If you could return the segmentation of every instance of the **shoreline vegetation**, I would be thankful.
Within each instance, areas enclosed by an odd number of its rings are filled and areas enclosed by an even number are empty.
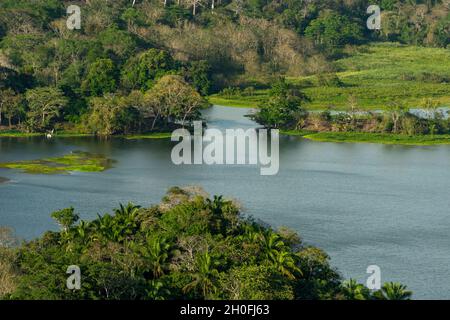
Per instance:
[[[360,132],[324,132],[308,133],[300,131],[298,132],[292,131],[294,132],[282,132],[282,134],[288,135],[301,136],[306,139],[319,142],[350,143],[372,143],[396,145],[426,146],[435,145],[450,145],[450,135],[415,135],[411,136],[398,134],[368,133]]]
[[[115,135],[111,137],[118,138],[124,138],[128,140],[151,139],[163,139],[171,137],[171,132],[153,132],[149,133],[136,134],[122,135]],[[46,133],[32,133],[22,132],[15,130],[8,130],[4,131],[0,131],[0,138],[19,138],[42,137],[46,137]],[[73,132],[58,132],[54,134],[53,133],[52,138],[62,138],[85,137],[96,137],[96,134],[89,134]]]
[[[372,143],[398,145],[424,146],[431,145],[450,145],[450,135],[446,134],[428,135],[412,135],[398,134],[378,133],[356,132],[317,132],[305,130],[280,130],[280,135],[291,136],[298,136],[310,140],[318,142],[334,142],[339,143],[343,142],[350,143]],[[135,134],[114,136],[112,138],[122,138],[128,140],[159,139],[170,139],[172,132],[154,132],[152,133]],[[26,133],[15,131],[0,132],[0,138],[18,138],[45,137],[45,133]],[[93,137],[96,135],[70,132],[64,133],[56,133],[53,138]]]
[[[342,142],[367,142],[389,144],[425,145],[444,144],[450,144],[450,118],[447,110],[440,108],[440,103],[433,99],[424,99],[421,103],[421,108],[419,113],[412,111],[410,106],[404,102],[396,103],[392,102],[386,105],[386,109],[381,112],[362,109],[356,96],[349,96],[347,103],[348,107],[345,111],[336,112],[330,108],[317,112],[313,112],[305,107],[309,98],[285,78],[281,77],[272,84],[266,102],[261,104],[257,111],[250,116],[253,120],[267,128],[282,130],[285,134],[302,136],[315,141]]]
[[[36,240],[19,243],[10,228],[0,226],[0,235],[3,242],[10,245],[0,247],[0,265],[2,269],[2,280],[6,285],[0,286],[0,299],[12,300],[31,299],[62,300],[68,299],[119,300],[163,300],[184,299],[207,300],[307,300],[318,299],[331,300],[410,300],[413,294],[405,285],[395,282],[384,282],[379,290],[370,290],[362,284],[353,279],[345,280],[336,268],[331,265],[329,255],[319,248],[305,244],[296,232],[286,227],[274,229],[263,222],[244,215],[236,202],[220,196],[209,196],[201,187],[171,187],[159,204],[144,208],[133,204],[121,205],[111,213],[106,213],[91,221],[83,221],[72,207],[53,212],[51,216],[60,227],[60,231],[48,231]],[[68,290],[66,269],[71,265],[77,265],[83,272],[84,277],[79,290]]]

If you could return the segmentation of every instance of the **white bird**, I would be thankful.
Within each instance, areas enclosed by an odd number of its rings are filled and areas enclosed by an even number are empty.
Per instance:
[[[51,139],[53,135],[54,131],[54,129],[51,130],[51,131],[46,134],[47,139]]]

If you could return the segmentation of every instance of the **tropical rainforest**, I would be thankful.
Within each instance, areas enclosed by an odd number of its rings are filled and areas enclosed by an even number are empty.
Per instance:
[[[257,107],[253,118],[263,126],[297,134],[341,132],[347,134],[439,135],[449,141],[450,123],[441,108],[450,105],[450,0],[213,0],[1,0],[0,5],[0,134],[23,135],[50,133],[100,135],[163,134],[201,118],[201,110],[212,104]],[[303,242],[299,235],[287,228],[275,229],[242,213],[237,202],[218,196],[209,197],[202,189],[173,187],[159,204],[146,209],[130,203],[90,221],[80,220],[75,208],[65,208],[51,214],[61,229],[47,232],[36,240],[19,241],[9,228],[0,228],[0,298],[7,299],[318,299],[402,300],[411,298],[412,293],[401,283],[384,283],[379,290],[370,290],[354,280],[344,280],[325,252]],[[70,169],[101,171],[111,163],[106,159],[77,154],[37,162],[44,170],[65,172]],[[82,277],[80,290],[69,290],[66,285],[67,266],[79,265]],[[378,5],[381,10],[381,28],[375,30],[367,29],[368,5]],[[73,5],[79,6],[80,29],[69,23],[76,12],[66,10]],[[419,116],[409,110],[415,107],[423,108],[425,115]],[[19,169],[30,170],[30,163],[20,163]]]
[[[234,95],[241,99],[260,97],[266,102],[256,120],[269,127],[308,129],[319,127],[324,130],[344,127],[367,128],[372,131],[441,133],[449,130],[441,123],[425,124],[402,111],[411,106],[404,101],[413,97],[432,107],[447,102],[450,77],[448,70],[448,46],[450,42],[449,0],[331,0],[289,0],[283,1],[261,0],[179,0],[175,1],[133,0],[93,0],[77,1],[41,0],[3,0],[0,4],[0,125],[3,130],[22,132],[69,132],[105,135],[166,131],[175,126],[183,126],[200,117],[200,111],[211,103]],[[353,116],[332,118],[326,112],[317,119],[306,119],[300,99],[325,111],[331,103],[323,103],[324,97],[328,100],[337,99],[333,105],[353,109],[378,99],[365,95],[367,88],[358,88],[359,83],[371,83],[374,88],[387,81],[402,81],[400,90],[390,84],[376,92],[376,97],[388,96],[392,98],[380,107],[394,110],[382,120],[375,117],[355,121]],[[415,70],[390,67],[394,72],[382,79],[368,79],[363,71],[365,62],[356,57],[368,57],[367,63],[382,64],[392,52],[399,52],[398,61],[415,61]],[[368,4],[378,4],[381,9],[381,29],[369,30],[366,26]],[[72,4],[80,7],[80,28],[68,28],[70,15],[66,10]],[[277,86],[281,76],[297,92],[294,97],[269,89]],[[424,57],[438,65],[429,68],[421,61]],[[419,56],[406,55],[402,57],[400,52],[421,52]],[[375,63],[365,53],[377,53]],[[411,130],[408,125],[418,122],[419,129]]]
[[[10,230],[6,228],[0,229],[0,299],[138,299],[142,300],[199,299],[277,299],[402,300],[411,299],[412,293],[403,284],[392,282],[384,283],[379,290],[371,290],[352,279],[344,281],[338,271],[330,265],[328,255],[318,248],[305,244],[297,233],[285,227],[275,230],[262,222],[241,214],[238,202],[218,196],[211,197],[197,187],[171,187],[159,205],[143,208],[133,204],[121,205],[111,214],[104,214],[91,221],[80,220],[74,208],[65,208],[51,214],[60,227],[60,232],[48,232],[36,240],[19,243]],[[67,287],[68,266],[77,266],[80,271],[80,287],[72,290]]]

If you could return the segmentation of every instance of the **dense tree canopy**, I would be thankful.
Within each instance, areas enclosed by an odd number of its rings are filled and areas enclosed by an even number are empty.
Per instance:
[[[411,293],[403,285],[396,283],[387,283],[378,291],[373,292],[352,280],[343,283],[340,275],[329,263],[329,258],[324,251],[304,244],[296,233],[286,228],[274,230],[250,218],[243,217],[236,203],[219,196],[209,197],[200,189],[193,187],[181,188],[175,187],[170,189],[160,204],[146,209],[132,204],[122,205],[111,214],[100,215],[93,221],[79,221],[72,207],[51,214],[62,228],[61,232],[48,232],[38,239],[16,246],[0,245],[0,297],[9,299],[256,299],[410,299]],[[67,266],[79,265],[81,273],[81,290],[69,290],[66,286]],[[12,238],[7,229],[0,229],[0,236]],[[14,242],[2,240],[3,245]]]
[[[12,89],[20,96],[22,112],[11,112],[5,118],[4,107],[0,112],[0,125],[11,125],[23,130],[23,123],[37,123],[33,117],[36,113],[28,102],[25,92],[40,87],[61,90],[67,102],[59,110],[60,116],[48,118],[50,122],[27,126],[32,130],[52,127],[52,120],[77,125],[89,111],[90,99],[108,94],[125,97],[135,90],[144,92],[152,88],[161,76],[178,73],[201,94],[206,95],[229,86],[245,86],[254,79],[269,79],[266,83],[279,76],[300,76],[333,72],[333,58],[343,54],[344,47],[375,41],[396,41],[417,45],[447,47],[450,42],[450,18],[448,1],[410,0],[391,0],[311,1],[299,0],[277,1],[238,1],[233,0],[213,1],[168,1],[144,0],[133,2],[126,0],[111,1],[93,0],[78,3],[81,8],[81,30],[68,30],[66,9],[72,1],[44,0],[5,0],[0,3],[0,89]],[[380,31],[366,29],[368,4],[380,4],[382,12],[382,27]]]

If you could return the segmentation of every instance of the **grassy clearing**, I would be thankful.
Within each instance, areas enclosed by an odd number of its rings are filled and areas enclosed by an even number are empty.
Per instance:
[[[450,144],[450,135],[417,135],[413,136],[394,134],[368,133],[350,132],[319,132],[321,133],[306,134],[304,137],[311,140],[325,142],[341,142],[364,143],[398,144],[401,145],[433,145]]]
[[[320,86],[316,76],[288,78],[289,82],[300,85],[305,94],[312,100],[304,105],[309,109],[323,109],[330,107],[340,111],[348,107],[348,99],[350,95],[355,96],[359,107],[369,110],[385,109],[387,104],[394,102],[402,102],[411,107],[419,107],[425,98],[432,98],[443,106],[450,106],[450,83],[441,81],[423,75],[432,75],[436,77],[450,78],[450,50],[446,49],[409,46],[392,43],[380,43],[357,47],[347,53],[347,57],[340,59],[335,62],[336,73],[343,84],[339,87]],[[227,98],[217,94],[210,97],[210,102],[222,105],[256,107],[267,98],[268,90],[256,90],[254,96],[238,96]]]
[[[100,172],[112,167],[113,161],[101,155],[84,152],[72,152],[72,153],[59,157],[41,159],[37,160],[0,163],[0,168],[16,169],[28,174],[67,174],[73,171],[84,172]]]
[[[224,98],[217,94],[215,94],[208,97],[208,100],[211,104],[216,105],[232,107],[243,108],[257,108],[259,104],[261,104],[263,100],[267,98],[266,94],[265,96],[264,94],[264,99],[250,99],[253,97],[242,97]]]
[[[153,132],[155,133],[150,133],[135,135],[124,136],[125,139],[130,140],[149,139],[166,139],[171,137],[172,133],[170,132]]]

